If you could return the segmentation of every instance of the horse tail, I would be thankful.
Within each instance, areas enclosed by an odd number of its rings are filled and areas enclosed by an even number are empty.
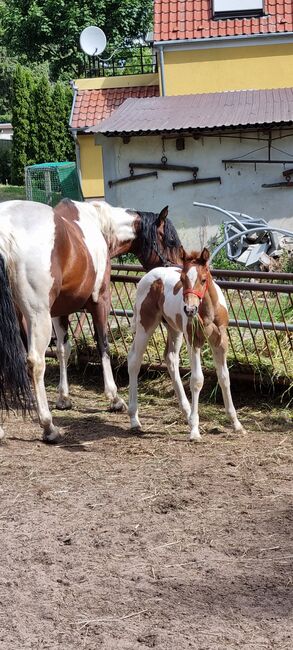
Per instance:
[[[34,401],[27,369],[25,349],[22,342],[20,330],[13,299],[5,261],[0,252],[0,410],[8,412],[11,407],[25,414],[32,411]]]

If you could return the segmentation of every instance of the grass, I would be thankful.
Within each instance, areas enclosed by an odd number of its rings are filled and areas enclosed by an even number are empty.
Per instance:
[[[0,202],[3,201],[13,200],[17,199],[26,199],[25,189],[24,186],[20,186],[4,185],[0,184]]]

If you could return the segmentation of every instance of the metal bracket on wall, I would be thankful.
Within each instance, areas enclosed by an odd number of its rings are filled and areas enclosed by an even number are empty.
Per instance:
[[[157,172],[155,171],[153,172],[149,172],[144,174],[140,174],[134,175],[134,173],[130,173],[130,176],[129,176],[114,180],[109,180],[108,183],[109,187],[111,187],[115,185],[132,181],[139,180],[139,179],[153,176],[157,178],[158,176]]]
[[[221,177],[215,177],[199,178],[198,179],[196,175],[194,178],[183,181],[174,182],[172,183],[173,189],[174,190],[179,186],[206,183],[213,182],[217,182],[221,184]]]
[[[283,187],[293,187],[293,182],[288,182],[284,181],[282,182],[278,182],[267,184],[262,184],[262,186],[260,187],[266,188]]]
[[[264,188],[281,187],[293,187],[293,180],[292,182],[291,177],[293,174],[293,168],[285,170],[282,174],[284,178],[285,177],[286,180],[268,184],[262,184],[263,189]]]
[[[198,167],[196,166],[179,165],[167,163],[167,159],[163,156],[160,163],[129,163],[130,170],[134,170],[135,168],[140,169],[154,169],[162,171],[166,170],[167,171],[192,171],[195,175],[198,171]]]

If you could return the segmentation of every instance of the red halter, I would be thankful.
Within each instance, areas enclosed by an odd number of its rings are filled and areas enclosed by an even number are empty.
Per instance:
[[[183,295],[184,297],[189,294],[195,295],[201,300],[203,299],[208,289],[208,280],[209,276],[207,276],[205,283],[205,284],[202,291],[194,289],[187,289],[183,291]]]

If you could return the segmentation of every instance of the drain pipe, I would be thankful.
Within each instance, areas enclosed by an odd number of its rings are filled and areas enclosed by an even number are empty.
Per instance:
[[[70,117],[69,119],[69,123],[71,134],[73,138],[75,145],[75,152],[77,172],[79,180],[80,185],[80,189],[82,186],[81,168],[80,159],[80,147],[77,136],[77,130],[72,128],[71,127],[71,126],[76,99],[78,92],[78,88],[72,80],[69,82],[74,94],[73,99]]]
[[[164,58],[163,45],[159,45],[159,52],[160,70],[161,88],[162,96],[166,96],[166,92],[165,75]]]

